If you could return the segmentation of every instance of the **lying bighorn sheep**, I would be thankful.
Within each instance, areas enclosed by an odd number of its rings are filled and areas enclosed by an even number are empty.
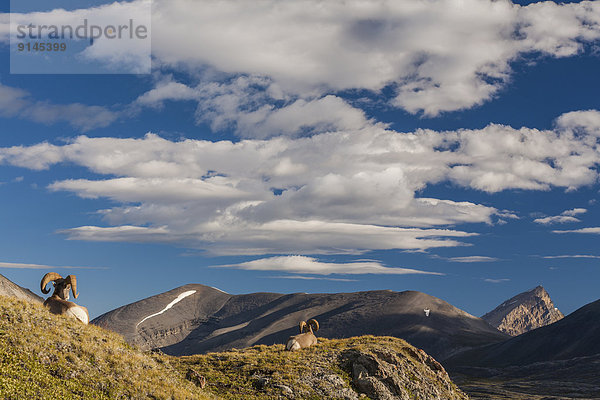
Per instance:
[[[317,339],[313,332],[319,331],[319,324],[315,319],[311,319],[307,322],[301,321],[299,325],[301,333],[297,335],[291,336],[287,341],[286,346],[286,350],[293,351],[308,347],[317,344]]]
[[[54,288],[54,292],[51,297],[45,300],[44,306],[48,308],[51,313],[61,315],[65,315],[76,318],[85,324],[89,323],[89,315],[87,309],[72,302],[68,301],[69,297],[69,290],[72,290],[74,298],[78,298],[77,288],[77,284],[75,275],[69,275],[63,279],[58,273],[50,272],[45,275],[41,282],[41,289],[42,293],[47,294],[50,290],[45,288],[48,283],[53,282]]]

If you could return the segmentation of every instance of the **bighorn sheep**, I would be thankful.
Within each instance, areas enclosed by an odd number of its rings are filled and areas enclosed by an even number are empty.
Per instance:
[[[308,347],[317,344],[317,339],[313,332],[319,331],[319,324],[315,319],[311,319],[307,322],[301,321],[299,325],[301,333],[297,335],[291,336],[287,341],[286,346],[286,350],[293,351]]]
[[[77,287],[77,283],[75,275],[69,275],[64,279],[58,273],[50,272],[45,275],[41,282],[41,289],[42,293],[47,294],[50,290],[45,288],[49,282],[53,282],[54,290],[52,296],[45,300],[44,305],[51,313],[59,315],[65,315],[76,318],[85,324],[89,323],[89,316],[87,308],[78,305],[72,302],[68,301],[69,297],[69,290],[72,290],[74,298],[78,298]]]

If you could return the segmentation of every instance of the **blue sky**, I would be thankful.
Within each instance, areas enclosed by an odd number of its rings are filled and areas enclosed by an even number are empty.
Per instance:
[[[88,307],[93,317],[124,304],[189,283],[202,283],[230,292],[342,292],[382,289],[422,291],[443,299],[475,315],[481,315],[512,295],[542,284],[565,314],[598,298],[597,283],[600,278],[598,179],[600,123],[599,74],[600,2],[561,4],[544,2],[521,6],[509,2],[461,1],[419,3],[379,1],[365,7],[355,3],[318,5],[311,1],[280,4],[174,0],[152,2],[152,73],[143,75],[11,74],[7,13],[2,16],[0,79],[0,274],[37,292],[40,278],[49,269],[78,275],[81,296],[77,301]],[[96,60],[113,62],[120,54],[97,53]],[[105,14],[110,16],[118,5],[106,2]],[[43,16],[49,22],[58,16],[51,10]]]

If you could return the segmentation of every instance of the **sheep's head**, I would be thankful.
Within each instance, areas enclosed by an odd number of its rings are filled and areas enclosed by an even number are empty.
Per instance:
[[[299,324],[300,333],[306,333],[311,332],[311,333],[315,332],[319,330],[319,326],[318,322],[314,319],[310,319],[308,322],[302,321]]]
[[[47,294],[50,290],[46,288],[48,283],[53,282],[54,287],[54,291],[53,296],[55,295],[59,297],[64,300],[69,300],[69,291],[71,290],[75,299],[80,295],[77,292],[77,284],[75,275],[69,275],[65,278],[62,278],[59,274],[54,272],[46,273],[41,282],[41,289],[42,293]]]

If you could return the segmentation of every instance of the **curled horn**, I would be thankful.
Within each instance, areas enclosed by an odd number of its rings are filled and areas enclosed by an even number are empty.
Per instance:
[[[307,324],[311,329],[311,331],[315,332],[319,330],[319,325],[316,319],[310,319],[307,323]]]
[[[50,289],[46,289],[46,286],[49,282],[59,280],[57,279],[62,279],[61,275],[55,272],[52,272],[45,274],[41,282],[41,289],[42,293],[47,294],[50,292]]]
[[[74,298],[77,299],[79,295],[77,292],[77,283],[75,275],[69,275],[65,278],[65,282],[71,285],[71,288]]]
[[[308,327],[306,322],[304,321],[302,321],[299,323],[300,333],[304,333],[307,327]]]

